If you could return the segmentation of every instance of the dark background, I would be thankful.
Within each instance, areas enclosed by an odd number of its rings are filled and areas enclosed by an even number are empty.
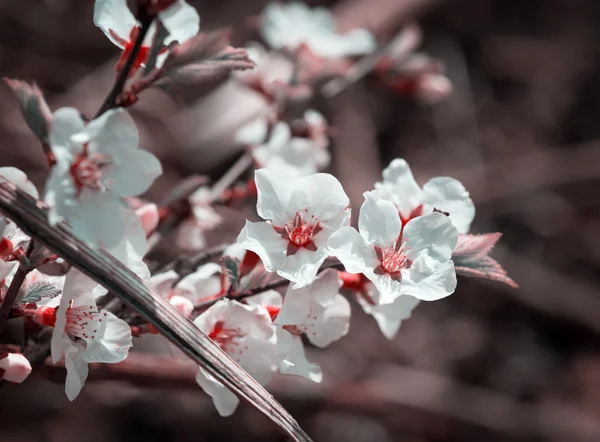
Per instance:
[[[269,388],[316,441],[420,442],[447,441],[554,441],[559,442],[600,441],[600,141],[600,60],[600,3],[595,0],[347,0],[330,4],[343,27],[365,26],[384,39],[415,18],[423,25],[426,51],[445,62],[455,93],[444,102],[430,108],[393,94],[371,77],[319,107],[339,132],[333,143],[332,173],[339,177],[358,208],[361,193],[369,189],[392,158],[406,157],[420,183],[436,175],[452,175],[464,183],[478,207],[472,233],[502,231],[504,235],[494,254],[521,287],[519,291],[496,283],[460,278],[457,293],[439,302],[422,304],[393,341],[387,341],[354,302],[350,334],[326,350],[311,349],[308,357],[323,364],[324,384],[314,385],[299,379],[277,378]],[[90,441],[261,441],[282,440],[272,427],[248,406],[241,406],[233,417],[220,419],[206,395],[193,384],[194,367],[170,371],[180,361],[169,352],[141,374],[101,372],[72,404],[65,398],[62,385],[42,378],[60,378],[60,373],[40,371],[23,384],[0,389],[0,441]],[[112,84],[117,50],[92,23],[92,0],[0,0],[0,75],[37,80],[53,110],[67,104],[92,114]],[[257,103],[210,95],[205,88],[178,104],[155,91],[147,92],[131,111],[139,124],[143,145],[161,157],[166,172],[150,192],[150,199],[159,198],[174,181],[191,173],[221,174],[237,155],[230,136]],[[16,102],[5,87],[0,87],[0,164],[22,167],[40,187],[48,174],[40,148],[20,118]],[[254,35],[245,17],[259,13],[264,1],[192,1],[201,14],[203,31],[232,25],[234,42],[241,45]],[[226,224],[209,237],[212,244],[235,237],[245,215],[225,209]]]

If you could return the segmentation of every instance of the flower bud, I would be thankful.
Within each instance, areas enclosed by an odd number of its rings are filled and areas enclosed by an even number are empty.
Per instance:
[[[190,300],[182,296],[174,295],[169,299],[169,303],[177,309],[181,314],[187,318],[191,317],[194,307]]]
[[[135,213],[139,218],[143,228],[147,236],[151,234],[156,228],[158,224],[159,220],[159,215],[157,207],[155,204],[149,203],[151,204],[146,204],[136,209]]]
[[[0,377],[5,380],[14,383],[20,383],[25,380],[32,370],[30,363],[22,354],[14,353],[5,353],[3,358],[0,354]]]
[[[35,318],[38,323],[42,325],[45,325],[53,327],[56,321],[56,313],[57,307],[39,307],[35,312]]]

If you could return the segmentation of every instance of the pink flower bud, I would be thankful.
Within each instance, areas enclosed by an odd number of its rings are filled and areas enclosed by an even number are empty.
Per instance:
[[[185,317],[190,318],[192,314],[194,307],[190,300],[182,296],[174,295],[169,299],[169,303],[173,306]]]
[[[20,383],[25,380],[32,370],[30,363],[22,354],[14,353],[5,353],[0,362],[0,377],[5,380],[14,383]]]
[[[415,95],[418,99],[427,104],[434,104],[439,102],[450,94],[453,88],[452,84],[447,77],[441,74],[426,74],[418,78],[415,89]]]
[[[146,204],[136,209],[136,214],[139,218],[146,235],[148,235],[153,232],[156,228],[158,224],[159,220],[159,215],[157,207],[155,204],[149,203],[151,204]]]

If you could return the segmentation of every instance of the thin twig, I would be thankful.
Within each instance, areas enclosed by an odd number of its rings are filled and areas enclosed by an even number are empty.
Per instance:
[[[211,190],[211,200],[214,201],[219,199],[225,190],[231,186],[235,181],[241,175],[252,165],[253,159],[249,152],[245,152],[232,166],[213,186]]]
[[[154,19],[146,13],[145,8],[140,8],[138,18],[141,24],[138,34],[131,51],[122,70],[119,73],[116,81],[94,118],[98,118],[102,114],[118,105],[117,100],[123,91],[125,85],[129,77],[135,61],[142,46],[145,37]]]
[[[0,334],[6,325],[9,313],[11,310],[17,298],[22,285],[28,273],[28,271],[20,264],[19,267],[13,278],[4,298],[0,306]]]

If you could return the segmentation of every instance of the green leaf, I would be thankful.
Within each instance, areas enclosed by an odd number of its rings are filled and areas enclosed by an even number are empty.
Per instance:
[[[239,289],[240,279],[240,260],[236,258],[229,256],[224,256],[221,261],[221,265],[223,269],[223,272],[230,282],[230,286],[229,293],[237,293]]]
[[[36,303],[43,299],[53,299],[63,292],[53,284],[46,281],[40,281],[38,282],[34,282],[25,286],[21,289],[22,293],[19,294],[18,304]]]

